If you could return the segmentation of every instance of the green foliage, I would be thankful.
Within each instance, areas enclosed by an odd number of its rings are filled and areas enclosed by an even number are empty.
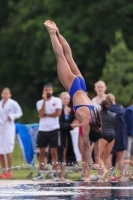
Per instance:
[[[102,80],[103,80],[106,82],[108,90],[109,93],[113,93],[116,97],[117,102],[124,105],[124,106],[128,106],[131,102],[133,98],[133,80],[132,82],[133,76],[133,52],[129,51],[126,46],[125,42],[123,40],[121,32],[117,32],[116,37],[116,43],[115,45],[111,47],[111,49],[110,53],[107,53],[107,61],[104,69],[103,72]]]
[[[68,1],[59,0],[56,2],[53,0],[38,0],[40,1],[33,0],[29,1],[23,0],[5,0],[0,2],[0,15],[2,20],[0,22],[0,44],[1,48],[0,59],[0,91],[3,87],[7,86],[11,88],[13,94],[13,98],[17,100],[21,105],[23,109],[28,108],[27,115],[21,119],[26,123],[33,120],[39,120],[35,116],[35,105],[37,100],[41,98],[42,87],[47,82],[52,82],[55,87],[55,94],[57,95],[64,90],[59,81],[56,70],[56,62],[48,34],[43,24],[46,19],[50,19],[55,21],[59,27],[62,34],[69,42],[73,52],[73,57],[86,80],[88,93],[92,93],[94,82],[98,80],[102,73],[102,71],[106,58],[106,52],[110,50],[110,45],[114,44],[116,30],[121,29],[128,47],[133,50],[133,44],[131,35],[133,34],[132,22],[133,18],[132,14],[133,2],[124,0],[113,0],[103,1],[105,0],[86,1],[66,0]]]

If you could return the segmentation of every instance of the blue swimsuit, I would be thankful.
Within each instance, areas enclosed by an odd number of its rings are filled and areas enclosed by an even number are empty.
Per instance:
[[[85,80],[83,78],[79,77],[75,77],[75,78],[71,86],[70,90],[70,94],[71,100],[74,94],[77,90],[84,90],[82,91],[86,92],[86,87]]]
[[[74,108],[75,111],[80,107],[84,106],[88,107],[88,108],[90,111],[91,122],[94,122],[94,117],[93,119],[92,110],[94,112],[95,116],[96,117],[97,117],[96,110],[95,112],[95,107],[92,105],[78,105],[74,106]]]
[[[84,79],[80,77],[76,77],[74,80],[70,89],[70,94],[71,100],[73,96],[77,90],[84,90],[82,91],[86,92],[86,87],[85,80]],[[92,105],[86,105],[82,104],[84,105],[78,105],[74,106],[74,110],[76,111],[79,107],[85,106],[88,107],[89,111],[90,109],[90,113],[91,121],[94,122],[93,115],[92,117],[92,112],[93,110],[96,117],[95,107]]]

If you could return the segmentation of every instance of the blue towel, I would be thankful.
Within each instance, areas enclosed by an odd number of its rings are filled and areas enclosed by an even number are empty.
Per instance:
[[[27,164],[31,164],[33,163],[33,159],[34,155],[33,147],[30,135],[28,129],[25,124],[20,124],[16,123],[16,134],[18,135],[17,139],[18,137],[18,142],[22,151],[23,156]]]
[[[37,147],[36,143],[37,139],[38,131],[39,124],[29,124],[25,125],[27,126],[31,140],[34,152],[35,152]]]

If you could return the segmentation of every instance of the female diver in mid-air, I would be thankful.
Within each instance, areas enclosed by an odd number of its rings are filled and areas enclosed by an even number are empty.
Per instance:
[[[56,56],[57,62],[57,70],[59,78],[61,82],[64,87],[69,93],[73,102],[74,108],[76,115],[82,124],[83,139],[84,141],[85,149],[85,153],[86,159],[88,163],[88,167],[91,169],[99,169],[101,163],[99,157],[100,157],[99,152],[99,140],[101,136],[101,121],[99,113],[95,108],[86,93],[86,86],[85,81],[83,77],[75,63],[73,59],[70,47],[66,40],[63,38],[59,32],[59,30],[54,22],[48,20],[44,22],[44,23],[49,33],[53,49]],[[90,141],[95,143],[96,148],[97,146],[95,153],[95,164],[93,165],[90,148]]]

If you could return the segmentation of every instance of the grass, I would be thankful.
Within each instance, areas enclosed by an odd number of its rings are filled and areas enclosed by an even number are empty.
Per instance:
[[[14,180],[18,179],[17,180],[21,179],[25,180],[27,179],[31,180],[32,179],[27,177],[30,173],[31,171],[32,173],[32,177],[35,177],[37,175],[38,171],[38,162],[36,158],[35,163],[35,165],[36,167],[31,166],[27,165],[26,164],[22,154],[21,150],[19,146],[16,141],[14,150],[13,155],[13,162],[12,166],[13,170],[12,169],[13,178]],[[76,172],[71,172],[69,173],[67,178],[74,180],[77,180],[81,178],[80,173]],[[116,177],[117,176],[119,176],[119,172],[117,169],[115,172]],[[96,175],[97,173],[97,171],[92,171],[92,174]],[[50,167],[51,169],[51,166],[47,166]]]
[[[32,171],[32,177],[35,177],[38,173],[38,162],[36,157],[35,162],[35,167],[31,166],[26,164],[24,159],[20,148],[17,142],[15,142],[15,145],[14,150],[12,155],[13,157],[12,169],[12,173],[13,177],[12,180],[30,180],[32,179],[27,177]],[[72,172],[68,175],[68,177],[69,179],[76,180],[80,179],[80,173]],[[48,166],[48,168],[51,168],[51,166]],[[46,176],[46,173],[45,174]]]
[[[25,163],[21,150],[17,142],[15,142],[15,147],[12,155],[13,157],[13,161],[12,165],[13,167],[20,166]]]
[[[31,171],[31,167],[27,165],[26,164],[24,159],[20,148],[17,142],[15,142],[15,147],[12,155],[13,159],[12,162],[13,160],[12,165],[12,172],[13,178],[11,179],[27,179],[27,177]],[[33,176],[35,174],[36,177],[37,171],[34,170],[33,172]]]

